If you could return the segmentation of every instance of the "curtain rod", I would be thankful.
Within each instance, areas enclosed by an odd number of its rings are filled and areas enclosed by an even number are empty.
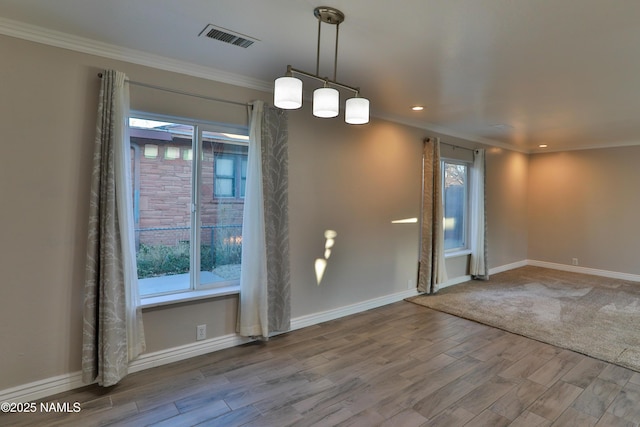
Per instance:
[[[470,151],[475,152],[476,149],[473,149],[456,145],[453,144],[440,141],[440,144],[449,146],[455,149],[461,149]],[[425,138],[425,142],[427,138]]]
[[[251,103],[245,103],[234,101],[227,100],[219,98],[211,97],[193,93],[182,91],[172,89],[145,83],[134,81],[128,79],[126,80],[130,85],[134,85],[149,88],[172,93],[199,98],[211,101],[226,103],[246,107],[252,107]],[[103,73],[98,73],[98,77],[101,78],[103,77]]]

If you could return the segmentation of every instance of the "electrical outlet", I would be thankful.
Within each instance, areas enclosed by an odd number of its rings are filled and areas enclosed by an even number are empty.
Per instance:
[[[412,279],[408,279],[407,284],[407,288],[410,290],[414,288],[413,281]]]
[[[206,339],[206,326],[204,323],[203,325],[199,325],[197,326],[196,339],[197,341]]]
[[[579,265],[578,258],[572,258],[572,265],[577,266]]]

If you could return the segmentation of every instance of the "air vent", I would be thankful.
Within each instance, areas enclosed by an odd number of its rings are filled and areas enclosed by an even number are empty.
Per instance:
[[[203,29],[199,35],[201,37],[203,36],[209,38],[244,48],[247,48],[259,40],[239,33],[236,33],[227,29],[210,24]]]

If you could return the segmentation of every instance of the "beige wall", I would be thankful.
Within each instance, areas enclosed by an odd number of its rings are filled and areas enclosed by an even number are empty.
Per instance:
[[[528,249],[529,259],[571,265],[572,258],[578,258],[579,266],[631,274],[640,274],[638,226],[638,213],[640,209],[640,169],[637,164],[640,157],[640,146],[575,151],[530,155],[529,205],[528,226],[529,230]]]
[[[243,102],[259,98],[269,102],[270,94],[0,36],[0,122],[3,153],[0,157],[0,343],[0,390],[80,370],[82,309],[87,203],[99,81],[95,75],[103,68],[114,68],[126,72],[132,80]],[[292,304],[294,318],[337,308],[406,290],[409,280],[415,280],[418,246],[418,225],[391,224],[391,220],[419,215],[422,138],[433,133],[376,119],[368,126],[350,127],[337,120],[314,119],[306,108],[290,113],[290,209]],[[487,160],[488,203],[491,265],[496,266],[526,258],[526,228],[523,223],[526,165],[521,154],[490,150]],[[195,342],[195,324],[206,324],[209,338],[233,333],[237,297],[224,298],[145,310],[144,317],[149,353]],[[131,99],[133,109],[178,116],[189,116],[221,122],[246,123],[246,109],[132,86]],[[339,233],[321,285],[316,284],[312,262],[323,255],[325,229],[332,229]],[[466,259],[449,260],[450,277],[466,274]],[[469,142],[447,137],[448,142],[471,146]]]
[[[409,279],[415,281],[418,240],[418,228],[416,224],[391,224],[391,220],[420,216],[421,145],[422,131],[379,121],[361,127],[315,119],[308,110],[304,109],[291,114],[289,142],[290,164],[290,203],[292,288],[292,313],[294,317],[309,313],[318,312],[406,290]],[[322,282],[318,285],[315,278],[314,260],[323,256],[325,240],[324,233],[327,229],[336,230],[337,236]]]
[[[490,268],[499,267],[527,259],[527,243],[529,236],[527,224],[527,212],[528,204],[527,189],[529,173],[528,155],[498,148],[488,148],[486,155],[486,202],[488,254]]]
[[[105,68],[114,68],[126,72],[131,79],[215,97],[246,102],[255,99],[269,100],[268,94],[126,63],[50,47],[8,37],[0,36],[0,57],[5,58],[0,65],[0,117],[4,154],[0,156],[0,268],[2,284],[0,289],[0,389],[79,371],[82,333],[82,305],[90,170],[96,119],[97,99],[100,83],[96,73]],[[235,297],[217,299],[144,311],[149,353],[195,341],[195,324],[207,324],[208,337],[233,333],[235,321]],[[132,109],[246,125],[247,109],[133,86],[131,90]]]

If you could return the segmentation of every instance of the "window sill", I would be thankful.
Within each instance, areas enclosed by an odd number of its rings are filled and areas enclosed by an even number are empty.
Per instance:
[[[184,292],[166,295],[141,298],[141,308],[144,309],[188,302],[206,299],[210,299],[220,297],[231,295],[235,295],[240,293],[240,289],[239,285],[209,289]]]
[[[450,258],[460,257],[470,255],[472,251],[469,249],[464,249],[466,250],[462,250],[447,252],[446,251],[444,255],[445,259]]]

